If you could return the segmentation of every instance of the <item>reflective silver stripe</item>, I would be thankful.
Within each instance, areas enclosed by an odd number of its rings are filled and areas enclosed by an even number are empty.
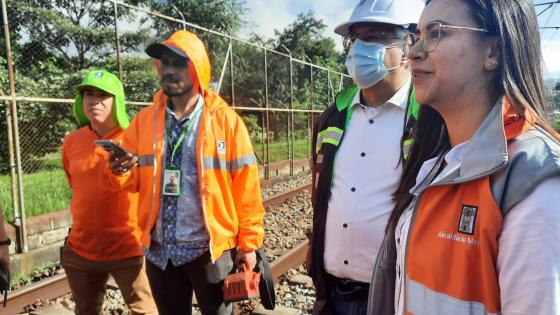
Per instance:
[[[407,278],[407,299],[406,303],[408,311],[415,315],[446,315],[450,314],[457,315],[500,315],[502,312],[492,313],[485,310],[484,304],[479,302],[459,300],[448,295],[440,293],[430,289],[423,285],[417,282]]]
[[[238,170],[252,165],[256,165],[256,158],[255,156],[252,152],[251,154],[244,156],[242,156],[236,159],[231,161],[229,164],[229,169],[230,173],[234,173],[233,172]]]
[[[337,131],[332,130],[328,130],[324,136],[324,138],[331,139],[335,141],[336,142],[340,142],[340,141],[342,137],[342,133],[341,133]]]
[[[318,137],[316,143],[316,152],[319,152],[320,148],[323,143],[329,143],[338,146],[342,138],[343,132],[341,129],[334,127],[330,127],[318,134]]]
[[[318,153],[320,149],[324,138],[325,138],[326,134],[326,130],[319,132],[318,135],[316,142],[315,149],[317,153]]]
[[[230,173],[248,166],[256,164],[256,159],[254,154],[244,156],[240,157],[228,163],[225,158],[219,157],[203,157],[202,161],[204,169],[211,170],[226,170],[230,172]]]
[[[227,163],[225,158],[213,157],[206,157],[202,158],[202,160],[203,165],[204,169],[211,170],[227,170]]]
[[[139,155],[138,158],[138,162],[139,166],[143,167],[144,166],[153,166],[155,162],[155,154],[148,154],[144,155]]]

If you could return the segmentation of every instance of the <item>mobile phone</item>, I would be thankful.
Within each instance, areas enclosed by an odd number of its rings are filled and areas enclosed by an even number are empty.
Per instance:
[[[115,157],[119,158],[129,153],[111,140],[96,140],[94,141],[95,145],[102,147],[105,150],[111,154],[114,152],[115,156]]]

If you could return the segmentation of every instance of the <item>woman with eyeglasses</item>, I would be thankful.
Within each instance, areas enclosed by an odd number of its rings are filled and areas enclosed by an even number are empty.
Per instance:
[[[422,104],[412,146],[399,186],[394,195],[396,204],[387,226],[387,232],[375,266],[368,306],[368,314],[427,314],[431,315],[464,314],[560,314],[560,151],[559,136],[547,123],[546,102],[542,76],[542,62],[538,25],[532,1],[524,0],[428,0],[414,35],[407,37],[408,51],[417,101]]]

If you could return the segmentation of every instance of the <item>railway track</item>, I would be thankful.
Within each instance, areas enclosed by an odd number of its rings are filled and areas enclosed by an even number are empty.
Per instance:
[[[8,298],[6,308],[0,306],[0,312],[3,314],[18,314],[28,305],[32,304],[39,299],[50,300],[63,296],[71,292],[65,274],[59,274],[31,284],[25,287],[10,292]],[[277,282],[280,276],[285,273],[290,269],[302,264],[305,260],[308,244],[306,240],[297,245],[272,261],[271,266],[274,281]],[[263,207],[268,208],[280,205],[286,201],[304,191],[310,191],[312,184],[306,184],[286,192],[269,197],[263,200]]]

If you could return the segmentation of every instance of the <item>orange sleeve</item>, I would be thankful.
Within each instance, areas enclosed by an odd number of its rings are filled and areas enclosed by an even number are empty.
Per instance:
[[[236,113],[232,113],[236,116],[230,120],[234,122],[230,128],[230,135],[231,139],[227,142],[232,144],[230,150],[230,162],[232,166],[232,192],[239,224],[238,245],[241,249],[248,250],[256,250],[262,246],[264,237],[264,215],[265,211],[262,204],[259,174],[255,156],[248,132],[241,118]]]
[[[69,186],[72,187],[71,181],[71,177],[69,171],[69,160],[67,154],[68,154],[67,150],[68,150],[69,143],[70,141],[68,137],[67,136],[64,140],[62,148],[62,153],[61,151],[62,159],[63,169],[65,173]]]

